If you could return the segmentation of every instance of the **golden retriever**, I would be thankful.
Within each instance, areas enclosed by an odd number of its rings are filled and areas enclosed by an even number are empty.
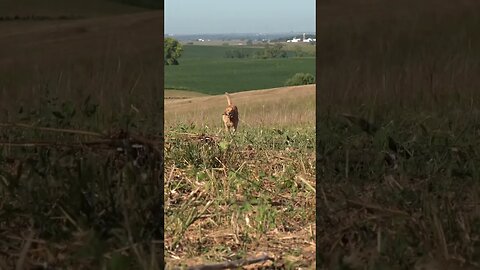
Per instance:
[[[225,110],[222,116],[222,117],[225,127],[226,132],[229,132],[232,128],[234,133],[237,129],[239,121],[239,115],[237,106],[235,106],[232,102],[228,93],[225,93],[225,94],[227,98],[228,105]]]

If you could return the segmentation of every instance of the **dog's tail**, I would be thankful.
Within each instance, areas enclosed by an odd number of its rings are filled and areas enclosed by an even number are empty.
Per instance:
[[[226,98],[227,98],[228,106],[231,106],[232,104],[230,97],[228,92],[225,92]]]

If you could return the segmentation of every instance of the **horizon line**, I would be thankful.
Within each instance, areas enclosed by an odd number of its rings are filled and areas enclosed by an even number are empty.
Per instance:
[[[220,35],[233,34],[237,35],[246,34],[259,34],[263,35],[274,34],[281,34],[300,33],[315,33],[316,35],[316,31],[289,31],[287,32],[237,32],[239,33],[235,32],[228,33],[230,32],[219,33],[221,32],[213,33],[164,33],[164,35],[178,35],[176,36],[185,35]]]

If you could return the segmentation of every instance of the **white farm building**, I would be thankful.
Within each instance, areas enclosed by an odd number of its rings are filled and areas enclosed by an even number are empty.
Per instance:
[[[298,38],[294,37],[293,39],[289,40],[286,41],[289,43],[306,42],[306,43],[309,42],[315,42],[316,40],[317,39],[307,38],[306,39],[306,35],[307,34],[303,33],[303,39]]]

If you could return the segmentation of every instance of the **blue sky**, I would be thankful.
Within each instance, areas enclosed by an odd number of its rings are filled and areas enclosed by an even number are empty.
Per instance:
[[[292,31],[297,32],[315,32],[315,0],[229,0],[165,0],[165,34],[201,34],[224,33],[273,33],[288,32]]]

